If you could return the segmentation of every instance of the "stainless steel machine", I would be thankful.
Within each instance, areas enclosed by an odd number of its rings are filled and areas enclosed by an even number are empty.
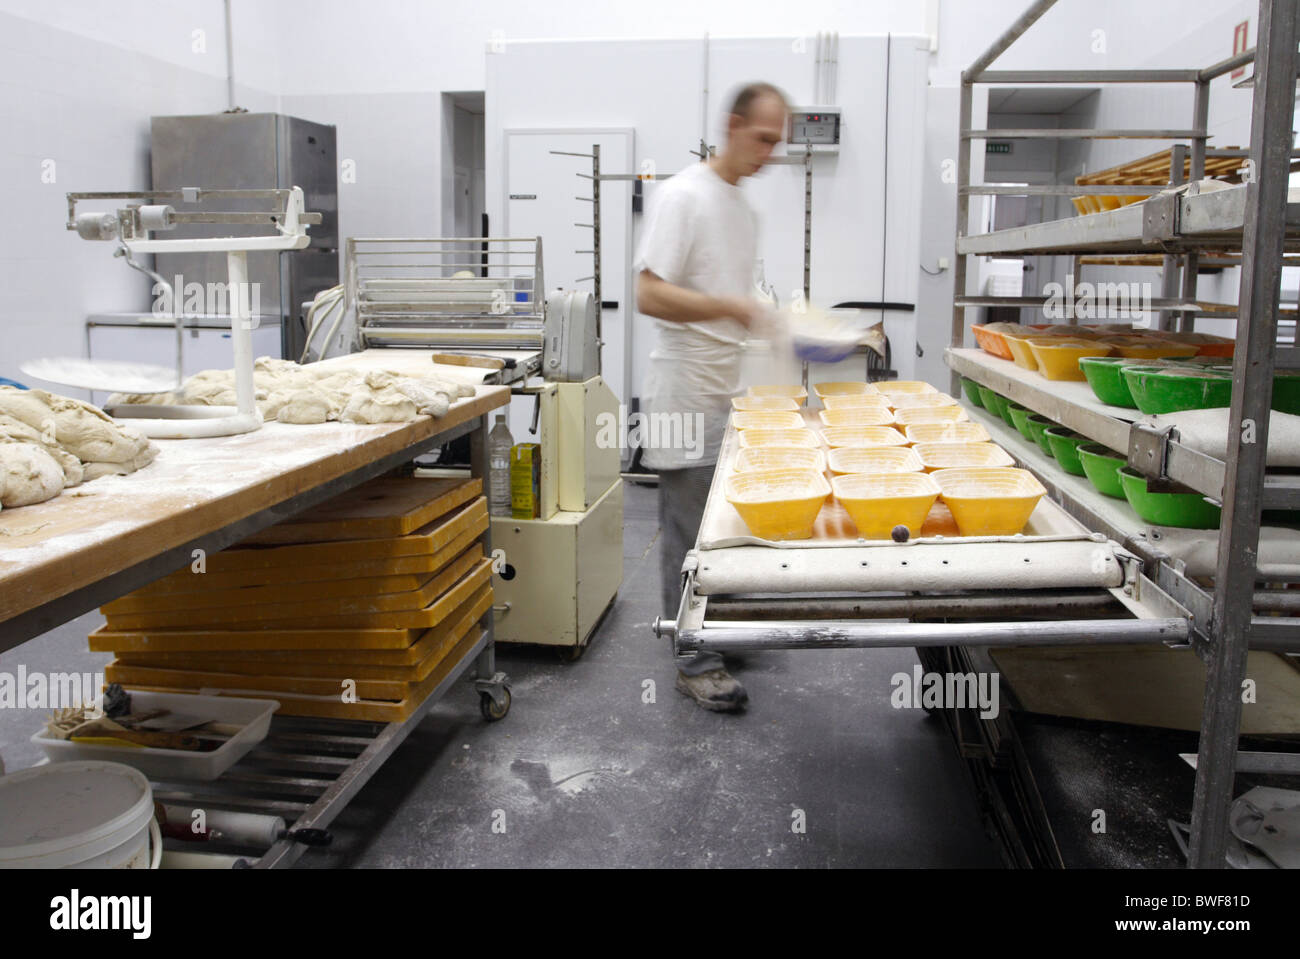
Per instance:
[[[280,114],[243,112],[151,118],[151,172],[154,191],[176,190],[199,183],[211,191],[301,187],[305,208],[320,214],[320,222],[312,228],[308,245],[292,251],[251,253],[248,258],[249,281],[258,285],[262,315],[279,321],[282,333],[280,356],[296,359],[302,351],[305,331],[302,305],[338,283],[338,170],[335,127]],[[203,285],[226,280],[226,259],[218,254],[185,251],[156,253],[155,270],[170,281],[178,275]],[[178,227],[174,235],[178,239],[216,236],[215,227],[188,224]],[[231,210],[255,211],[254,202],[231,200]]]
[[[492,518],[491,538],[499,559],[494,578],[497,641],[557,646],[568,659],[579,656],[622,583],[623,490],[619,470],[618,401],[601,376],[597,304],[590,292],[556,290],[544,295],[541,238],[347,238],[345,245],[345,299],[355,318],[355,347],[434,349],[437,360],[488,368],[488,381],[510,385],[515,395],[535,398],[534,422],[541,451],[540,514],[537,519]]]

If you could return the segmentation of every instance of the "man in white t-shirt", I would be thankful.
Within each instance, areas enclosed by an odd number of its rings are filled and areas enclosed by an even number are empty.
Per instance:
[[[738,391],[741,348],[750,328],[762,318],[763,306],[753,297],[758,221],[738,182],[758,172],[783,138],[789,108],[782,92],[770,84],[756,83],[743,87],[734,98],[727,116],[727,141],[720,153],[669,178],[653,195],[641,247],[634,266],[638,273],[637,309],[654,318],[658,338],[644,395],[643,464],[658,471],[662,558],[661,563],[664,615],[675,619],[681,595],[680,571],[686,554],[694,546],[726,422],[730,400]],[[721,655],[704,651],[680,665],[676,688],[706,708],[722,712],[739,710],[748,698],[742,686],[726,671]]]

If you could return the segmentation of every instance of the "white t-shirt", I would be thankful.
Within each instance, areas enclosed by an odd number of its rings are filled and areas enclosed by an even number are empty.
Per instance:
[[[659,345],[650,355],[651,367],[644,394],[646,416],[640,434],[645,464],[654,469],[670,469],[711,465],[716,462],[731,398],[738,391],[741,348],[747,334],[744,326],[732,318],[682,324],[653,318]],[[707,163],[695,163],[655,188],[634,270],[647,270],[673,285],[714,296],[752,296],[754,266],[757,253],[757,218],[740,187],[725,182]]]

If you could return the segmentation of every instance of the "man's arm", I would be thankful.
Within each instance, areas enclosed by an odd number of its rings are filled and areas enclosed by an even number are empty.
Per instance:
[[[641,313],[671,322],[685,323],[726,319],[734,319],[749,328],[758,308],[756,301],[741,297],[717,297],[686,289],[668,282],[647,269],[639,272],[637,288],[637,309]]]

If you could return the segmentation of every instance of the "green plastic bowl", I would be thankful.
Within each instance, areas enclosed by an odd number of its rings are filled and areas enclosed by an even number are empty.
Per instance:
[[[1008,408],[1013,424],[1025,439],[1033,442],[1034,438],[1029,429],[1027,421],[1033,411],[1018,404],[1009,403]]]
[[[1095,488],[1105,495],[1124,500],[1125,495],[1117,472],[1126,465],[1126,459],[1102,444],[1086,443],[1078,446],[1077,451],[1084,473]]]
[[[1300,415],[1300,372],[1289,370],[1275,374],[1274,381],[1272,403],[1272,408],[1285,413]]]
[[[1198,529],[1215,529],[1219,527],[1221,510],[1196,491],[1157,493],[1149,491],[1146,478],[1126,465],[1117,472],[1126,498],[1141,519],[1154,525]]]
[[[1225,371],[1209,368],[1201,370],[1142,366],[1127,366],[1122,369],[1122,375],[1139,410],[1146,414],[1159,414],[1190,410],[1226,407],[1231,403],[1232,383],[1231,374]]]
[[[981,396],[980,385],[974,381],[963,377],[961,381],[963,391],[968,400],[975,406],[982,408],[984,404]]]
[[[1007,425],[1014,428],[1015,424],[1011,416],[1011,407],[1019,405],[1005,397],[1000,396],[999,411],[1000,415]]]
[[[1045,454],[1049,457],[1054,455],[1051,448],[1050,443],[1046,435],[1046,430],[1058,425],[1049,418],[1038,414],[1031,414],[1026,419],[1027,426],[1031,434],[1031,438],[1036,442]]]
[[[982,407],[1000,417],[1004,417],[1003,408],[1006,402],[999,394],[985,386],[979,384],[978,389],[982,402]]]
[[[1139,409],[1148,414],[1166,413],[1195,409],[1224,408],[1230,406],[1232,393],[1232,369],[1228,366],[1186,363],[1177,365],[1123,367],[1122,375]],[[1288,370],[1275,373],[1271,409],[1300,416],[1300,372]]]
[[[1109,405],[1132,409],[1137,407],[1122,374],[1124,363],[1133,363],[1131,359],[1120,357],[1084,357],[1079,360],[1079,365],[1094,393],[1101,402]]]
[[[1051,447],[1052,452],[1059,465],[1068,473],[1081,476],[1086,475],[1077,451],[1079,445],[1091,442],[1088,438],[1064,427],[1056,426],[1046,430],[1045,434]]]

